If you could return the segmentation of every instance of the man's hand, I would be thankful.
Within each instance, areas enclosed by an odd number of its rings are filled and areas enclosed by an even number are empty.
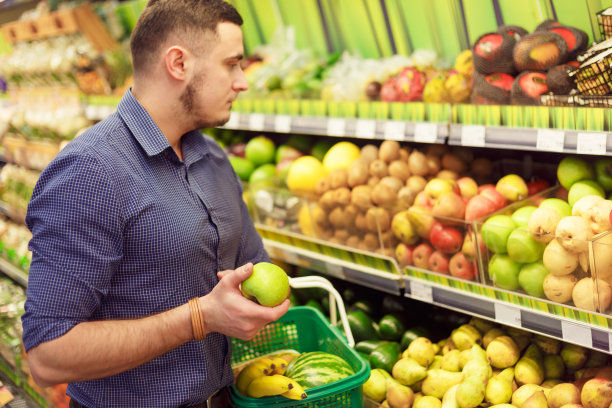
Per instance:
[[[265,307],[251,301],[242,296],[239,285],[251,275],[253,268],[253,264],[249,263],[234,270],[223,271],[218,273],[220,281],[210,293],[200,299],[207,332],[217,332],[244,340],[251,340],[264,325],[276,320],[286,313],[290,304],[288,298],[276,307]]]

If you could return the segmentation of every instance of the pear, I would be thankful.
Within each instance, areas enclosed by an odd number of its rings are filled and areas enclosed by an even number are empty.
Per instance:
[[[442,398],[442,404],[441,408],[459,408],[459,406],[457,402],[456,395],[457,388],[459,387],[459,383],[449,388]]]
[[[609,307],[612,300],[612,287],[605,281],[601,279],[593,279],[589,277],[582,279],[577,282],[573,289],[572,298],[576,307],[589,311],[596,311],[603,312]]]
[[[544,391],[536,391],[523,403],[521,408],[548,408],[548,403]]]
[[[528,228],[529,232],[534,239],[540,242],[547,243],[553,240],[556,228],[559,221],[561,220],[562,216],[558,211],[550,207],[539,207],[531,213],[528,222]]]
[[[549,390],[550,390],[555,386],[562,383],[563,382],[559,379],[548,379],[546,380],[540,384],[544,389]]]
[[[492,374],[492,369],[489,363],[478,359],[470,359],[467,364],[463,367],[462,371],[464,378],[473,378],[479,380],[485,384],[491,378]]]
[[[435,355],[432,362],[427,368],[427,370],[442,368],[442,366],[443,356],[439,355]]]
[[[460,369],[464,369],[463,368],[471,358],[471,349],[468,349],[460,351],[459,359],[459,363]]]
[[[596,271],[597,279],[605,279],[611,282],[612,272],[612,252],[610,249],[612,246],[612,232],[593,241],[593,247],[591,263]]]
[[[413,390],[399,383],[393,379],[387,379],[387,387],[386,400],[390,407],[397,408],[411,408],[414,398],[414,394]]]
[[[513,393],[512,398],[512,404],[517,408],[521,408],[524,402],[530,397],[537,391],[541,391],[544,389],[540,385],[532,384],[526,384],[521,386]]]
[[[580,253],[588,250],[588,240],[591,240],[593,235],[586,220],[584,218],[577,216],[569,216],[561,219],[557,225],[555,235],[565,249],[573,253]]]
[[[434,349],[433,344],[428,338],[424,337],[418,337],[409,344],[408,349],[408,356],[418,362],[422,366],[426,367],[431,364],[436,353]]]
[[[519,347],[522,352],[531,342],[532,335],[530,333],[518,328],[510,327],[505,328],[507,334],[512,338]]]
[[[417,399],[416,399],[414,403],[412,408],[441,408],[442,404],[441,400],[432,396],[423,396]]]
[[[450,337],[446,339],[445,340],[444,344],[441,350],[442,354],[444,355],[453,350],[457,350],[456,346],[455,346]]]
[[[540,335],[535,335],[533,340],[538,346],[543,353],[547,354],[558,355],[560,351],[561,347],[561,343],[559,340],[551,338],[546,336]]]
[[[464,324],[451,332],[451,338],[456,347],[460,350],[465,350],[471,348],[475,344],[482,344],[482,336],[478,330],[473,326],[469,324]]]
[[[441,368],[447,371],[458,372],[461,370],[460,364],[460,356],[461,352],[456,349],[450,351],[444,355],[442,361],[440,369]]]
[[[543,362],[544,366],[544,371],[545,379],[557,379],[562,378],[565,372],[565,365],[561,356],[559,355],[554,355],[548,354],[544,356]]]
[[[562,348],[561,352],[561,356],[564,362],[566,368],[570,371],[577,371],[585,365],[588,358],[589,351],[585,348],[569,343],[565,343]]]
[[[389,373],[382,369],[377,368],[371,370],[369,379],[363,384],[363,392],[366,396],[375,401],[380,402],[384,400],[386,396],[387,388],[387,381],[390,377]]]
[[[581,392],[581,402],[584,408],[608,408],[612,401],[612,381],[605,379],[595,378],[587,381],[584,385]]]
[[[585,366],[588,367],[597,367],[604,366],[608,363],[609,359],[610,356],[608,354],[594,350],[591,350],[589,357]]]
[[[574,384],[570,383],[561,383],[554,386],[550,391],[548,397],[548,402],[549,408],[559,408],[566,404],[581,404],[580,394],[580,390]]]
[[[475,316],[470,319],[469,324],[474,327],[483,335],[492,329],[496,328],[496,324],[492,322]]]
[[[567,275],[573,272],[579,266],[579,258],[578,254],[570,252],[563,247],[558,240],[555,239],[550,241],[544,250],[542,258],[544,265],[549,271],[552,274],[558,276]]]
[[[520,357],[520,352],[517,345],[511,337],[503,335],[496,338],[491,341],[486,350],[486,356],[492,367],[502,369],[514,366]]]
[[[462,373],[445,371],[441,369],[434,369],[427,372],[427,376],[424,380],[421,387],[421,392],[425,395],[432,396],[441,399],[447,390],[454,385],[462,382],[464,377]]]
[[[506,403],[503,403],[501,404],[492,405],[488,408],[517,408],[514,405]]]
[[[527,347],[525,352],[514,367],[515,371],[514,373],[516,382],[520,385],[529,384],[536,384],[538,385],[542,383],[544,379],[544,369],[542,356],[539,348],[534,342]]]
[[[503,377],[502,378],[501,374],[491,378],[487,383],[485,393],[485,398],[489,403],[494,404],[498,404],[507,403],[511,400],[513,391],[512,388],[512,382]]]
[[[488,330],[483,336],[482,344],[485,349],[487,348],[491,341],[497,337],[505,335],[504,331],[499,328],[493,328],[489,330]]]
[[[392,370],[392,374],[395,379],[400,383],[407,386],[410,386],[425,378],[427,375],[427,369],[419,364],[417,361],[411,358],[400,358],[394,365]]]
[[[486,386],[484,382],[479,380],[475,377],[469,377],[459,385],[456,390],[456,401],[459,407],[460,408],[474,408],[480,405],[483,401],[485,397]]]

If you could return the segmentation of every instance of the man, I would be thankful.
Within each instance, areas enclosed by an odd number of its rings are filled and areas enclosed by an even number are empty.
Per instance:
[[[252,273],[252,263],[269,260],[241,199],[242,188],[223,151],[211,138],[203,136],[197,129],[223,124],[228,120],[232,101],[248,87],[239,64],[243,54],[241,17],[233,7],[221,0],[150,0],[131,37],[135,86],[126,92],[115,113],[71,142],[42,173],[28,208],[27,223],[33,235],[30,245],[33,254],[25,313],[23,317],[24,341],[34,381],[44,386],[67,382],[72,407],[163,407],[224,406],[224,389],[233,381],[230,363],[230,336],[249,340],[266,324],[281,317],[288,309],[288,300],[274,308],[260,306],[242,297],[238,285]]]

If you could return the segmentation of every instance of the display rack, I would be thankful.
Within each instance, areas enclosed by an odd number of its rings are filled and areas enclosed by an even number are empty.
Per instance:
[[[0,271],[20,285],[25,288],[27,287],[28,279],[28,275],[7,260],[0,257]]]

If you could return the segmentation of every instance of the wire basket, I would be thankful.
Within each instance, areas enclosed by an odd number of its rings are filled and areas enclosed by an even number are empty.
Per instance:
[[[590,95],[604,95],[612,93],[612,47],[595,55],[586,61],[582,63],[576,71],[570,72],[569,76],[574,78],[579,93]]]
[[[370,368],[368,364],[348,343],[354,345],[343,304],[339,302],[338,307],[348,340],[343,336],[337,328],[333,327],[319,311],[311,307],[301,306],[292,307],[285,315],[275,322],[268,324],[250,342],[232,338],[232,366],[279,350],[293,349],[302,352],[321,351],[337,355],[345,360],[356,373],[339,381],[308,389],[306,399],[299,401],[291,400],[281,396],[269,397],[259,399],[246,397],[240,394],[233,385],[230,389],[230,397],[234,406],[240,408],[280,407],[330,408],[363,407],[362,385],[369,379]],[[301,278],[293,278],[292,286],[295,287],[294,282]],[[338,294],[336,300],[342,301]],[[312,287],[311,285],[303,286],[299,287]],[[336,319],[332,316],[332,323]]]
[[[602,37],[601,38],[605,39],[612,38],[612,7],[603,10],[597,13],[597,16],[600,33]]]

